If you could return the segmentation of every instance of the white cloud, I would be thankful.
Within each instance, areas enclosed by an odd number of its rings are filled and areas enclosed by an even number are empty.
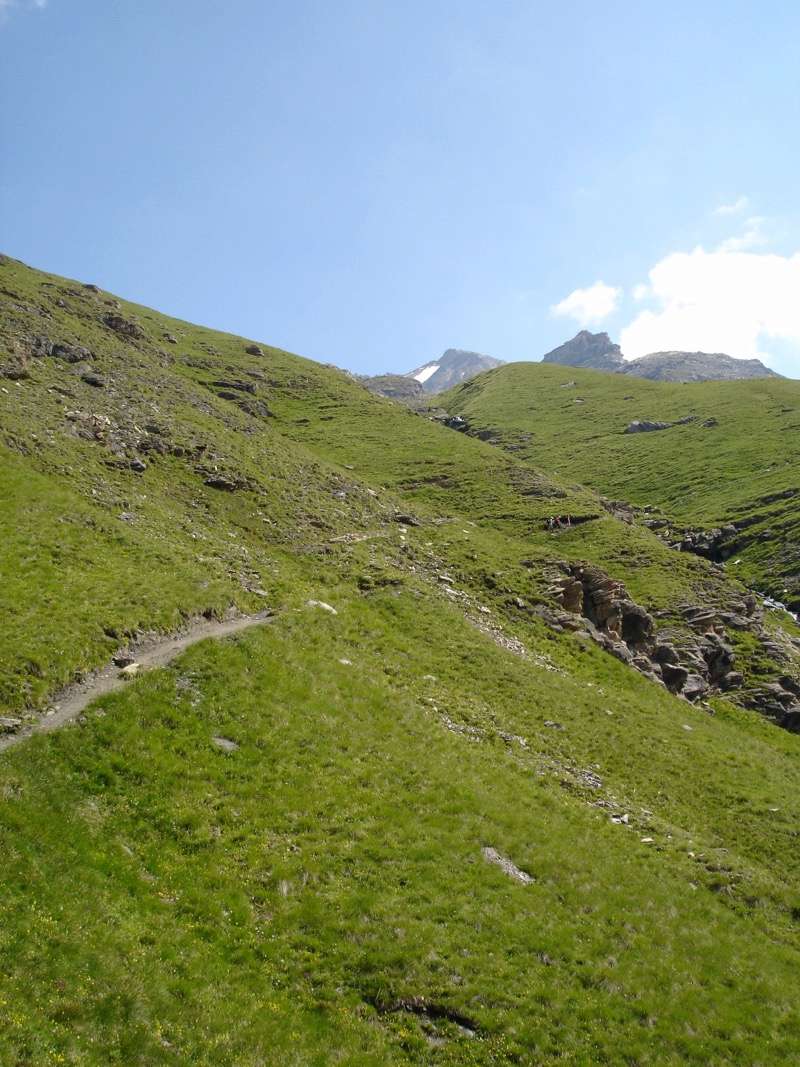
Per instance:
[[[635,358],[658,350],[677,350],[721,352],[740,358],[765,358],[765,348],[771,339],[800,345],[800,252],[789,256],[744,251],[742,246],[726,242],[716,250],[708,251],[699,247],[688,253],[673,253],[657,263],[649,273],[650,296],[656,307],[641,311],[621,333],[621,348],[627,358]]]
[[[622,290],[608,285],[600,280],[589,287],[575,290],[557,304],[550,308],[553,315],[574,318],[581,325],[599,323],[616,310]]]
[[[740,196],[734,202],[727,204],[722,204],[715,209],[714,214],[720,216],[726,216],[740,214],[745,211],[749,204],[749,199],[745,196]]]

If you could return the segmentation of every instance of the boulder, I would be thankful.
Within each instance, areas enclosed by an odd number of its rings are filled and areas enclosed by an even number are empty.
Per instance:
[[[64,342],[60,342],[52,344],[50,353],[53,357],[72,364],[91,360],[93,357],[92,353],[85,347],[74,345]]]
[[[683,686],[682,693],[688,700],[693,701],[697,700],[707,692],[708,688],[707,682],[698,674],[689,674]]]
[[[664,683],[669,690],[674,693],[678,693],[682,691],[689,677],[689,671],[681,665],[666,662],[661,664],[662,678]]]
[[[667,422],[654,421],[646,420],[634,420],[627,426],[623,432],[625,434],[652,432],[663,430],[671,427],[674,424]]]
[[[109,312],[102,316],[103,323],[110,329],[119,334],[125,337],[139,339],[145,336],[144,330],[136,323],[114,312]]]

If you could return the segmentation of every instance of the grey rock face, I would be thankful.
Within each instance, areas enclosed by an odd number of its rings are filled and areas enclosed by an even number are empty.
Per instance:
[[[542,362],[592,369],[605,370],[615,372],[623,369],[624,360],[619,345],[613,343],[605,332],[595,334],[583,329],[575,337],[543,356]]]

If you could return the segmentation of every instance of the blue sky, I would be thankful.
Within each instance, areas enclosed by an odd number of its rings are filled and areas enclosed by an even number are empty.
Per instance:
[[[452,346],[476,349],[507,360],[536,358],[581,328],[607,329],[629,355],[673,346],[764,356],[778,369],[800,376],[800,6],[793,2],[562,3],[504,2],[245,0],[0,0],[0,248],[32,265],[89,281],[168,312],[365,372],[410,369]]]

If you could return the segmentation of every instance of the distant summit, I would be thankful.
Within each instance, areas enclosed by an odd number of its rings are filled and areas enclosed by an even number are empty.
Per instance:
[[[439,393],[470,379],[483,372],[502,365],[503,361],[476,352],[448,348],[438,360],[433,360],[405,374],[389,374],[359,378],[363,385],[372,392],[413,405],[424,396]]]
[[[405,375],[422,384],[424,391],[431,394],[441,392],[469,379],[480,373],[502,365],[503,361],[473,351],[454,349],[447,349],[439,360],[428,362]]]
[[[619,373],[657,381],[686,382],[747,379],[779,376],[757,359],[737,359],[722,353],[684,352],[674,351],[653,353],[633,360],[625,360],[618,344],[613,343],[606,332],[594,334],[583,329],[573,338],[542,357],[542,362]]]
[[[574,338],[543,356],[542,362],[559,364],[582,368],[612,371],[619,371],[624,361],[619,345],[613,343],[605,332],[595,334],[583,329]]]
[[[757,359],[737,359],[721,353],[667,351],[653,353],[625,363],[620,369],[622,373],[651,380],[683,382],[748,379],[779,376]]]

